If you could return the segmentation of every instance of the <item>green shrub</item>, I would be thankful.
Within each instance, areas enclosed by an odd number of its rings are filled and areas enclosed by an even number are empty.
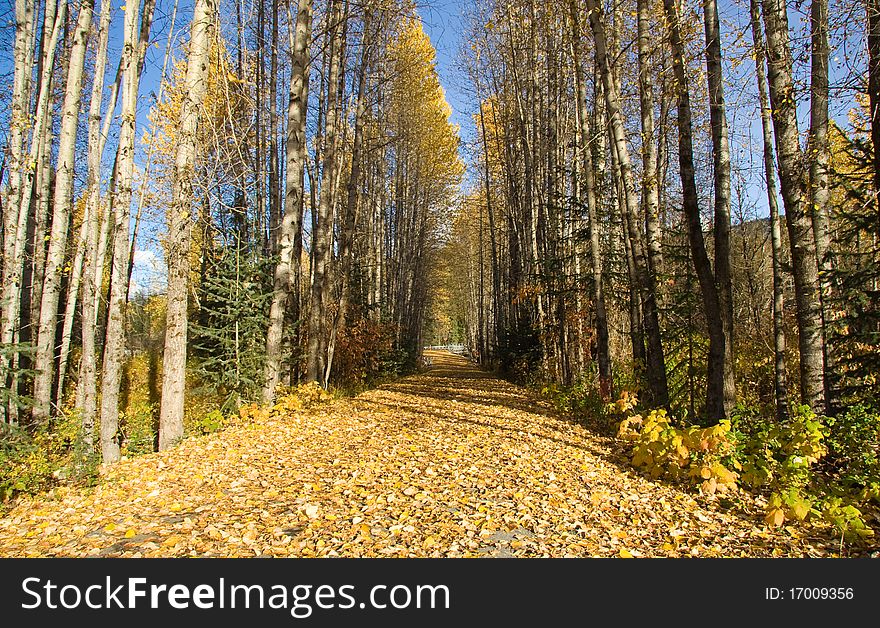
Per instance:
[[[816,465],[827,453],[826,438],[829,430],[823,416],[819,417],[806,406],[797,406],[786,421],[781,423],[763,416],[755,410],[741,406],[732,414],[737,438],[737,460],[742,470],[742,484],[755,491],[769,494],[765,519],[768,524],[779,526],[789,519],[804,520],[812,516],[821,516],[819,487],[817,482]]]
[[[865,499],[872,499],[880,501],[880,413],[862,404],[849,407],[844,413],[833,419],[829,419],[830,433],[828,440],[829,453],[828,458],[829,466],[828,470],[843,487]]]
[[[874,531],[867,526],[861,510],[844,497],[834,496],[826,496],[819,504],[821,518],[839,530],[844,537],[850,540],[864,540],[874,536]]]
[[[202,434],[209,434],[219,431],[224,427],[225,421],[225,417],[221,410],[215,409],[199,417],[195,421],[195,428],[199,430]]]
[[[779,490],[802,489],[809,485],[813,472],[812,466],[822,458],[828,451],[824,441],[828,433],[828,428],[822,417],[818,417],[806,406],[799,406],[792,413],[789,419],[783,423],[760,416],[757,412],[740,407],[733,414],[732,422],[738,443],[736,456],[742,468],[742,483],[754,488],[769,486]]]
[[[129,402],[125,409],[119,413],[119,429],[122,436],[121,454],[129,456],[154,452],[157,435],[158,423],[158,405],[143,401]]]
[[[806,406],[796,407],[787,421],[781,423],[766,417],[753,408],[739,406],[729,420],[707,427],[690,426],[676,427],[664,410],[652,410],[645,416],[632,413],[637,403],[630,394],[608,406],[609,413],[625,417],[619,424],[618,437],[631,443],[632,466],[643,469],[653,478],[663,477],[696,485],[704,495],[746,489],[767,497],[765,520],[769,525],[780,526],[787,520],[817,520],[833,526],[848,539],[866,539],[874,534],[865,522],[861,503],[868,498],[877,498],[878,476],[877,444],[880,439],[877,415],[862,407],[854,407],[836,420],[818,416]],[[823,466],[826,456],[834,457],[830,476]]]
[[[77,412],[59,416],[34,431],[0,422],[0,501],[7,501],[18,493],[34,493],[59,483],[91,483],[96,476],[98,457],[93,447],[86,447],[80,432],[80,420]]]
[[[5,423],[0,423],[0,500],[6,501],[14,494],[18,492],[32,492],[42,486],[51,475],[50,465],[45,453],[27,431],[17,426]]]
[[[717,425],[705,428],[697,427],[678,428],[672,425],[665,409],[651,410],[646,417],[636,414],[620,422],[618,436],[632,443],[632,466],[645,468],[652,478],[667,477],[674,480],[686,481],[699,486],[700,491],[706,494],[724,493],[737,486],[738,474],[729,468],[735,446],[731,433],[730,421],[722,421]]]
[[[612,434],[618,419],[608,411],[607,405],[600,394],[597,383],[583,378],[570,386],[561,386],[555,383],[547,384],[541,387],[539,392],[543,397],[547,398],[560,413],[573,418],[588,428],[601,433]]]
[[[217,431],[223,427],[222,417],[233,412],[237,406],[234,396],[225,398],[208,386],[197,386],[198,382],[194,382],[192,388],[187,391],[184,412],[184,426],[186,435],[199,435]]]

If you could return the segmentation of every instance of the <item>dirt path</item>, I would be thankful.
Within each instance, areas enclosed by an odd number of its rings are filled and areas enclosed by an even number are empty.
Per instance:
[[[250,424],[234,425],[215,435],[188,439],[172,450],[120,462],[93,489],[57,489],[48,496],[25,500],[0,519],[0,556],[720,556],[823,555],[822,546],[791,531],[768,532],[757,519],[715,509],[670,486],[645,479],[618,462],[601,438],[556,416],[522,389],[480,371],[456,355],[435,353],[431,370],[357,396],[301,412],[277,414]]]

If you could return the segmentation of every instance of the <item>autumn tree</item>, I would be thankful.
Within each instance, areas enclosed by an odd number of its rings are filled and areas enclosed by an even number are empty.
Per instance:
[[[211,40],[214,36],[217,6],[214,0],[199,0],[195,3],[185,84],[186,89],[180,112],[169,229],[167,313],[166,334],[163,364],[162,408],[159,427],[159,449],[166,449],[183,436],[183,422],[187,344],[187,326],[190,238],[192,218],[193,182],[196,165],[197,133],[202,104],[207,90],[207,80]]]

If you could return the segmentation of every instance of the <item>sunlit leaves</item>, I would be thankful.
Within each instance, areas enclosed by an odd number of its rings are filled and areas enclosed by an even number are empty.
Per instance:
[[[654,482],[629,472],[610,445],[579,426],[556,417],[548,407],[532,400],[526,391],[467,366],[463,359],[434,355],[434,371],[407,378],[349,400],[316,399],[314,404],[284,396],[272,407],[247,406],[221,433],[187,439],[171,450],[121,462],[93,489],[57,489],[51,494],[24,500],[0,519],[0,556],[621,556],[725,556],[824,555],[823,548],[790,535],[784,527],[774,532],[752,525],[737,513],[721,511],[667,484]],[[837,517],[849,517],[845,506],[839,506]]]
[[[450,122],[451,109],[447,101],[435,67],[435,51],[419,20],[404,20],[396,37],[386,51],[392,67],[389,109],[388,116],[400,141],[406,141],[414,150],[411,157],[424,183],[430,189],[430,181],[442,188],[452,184],[457,184],[464,171],[464,167],[458,155],[458,128]]]

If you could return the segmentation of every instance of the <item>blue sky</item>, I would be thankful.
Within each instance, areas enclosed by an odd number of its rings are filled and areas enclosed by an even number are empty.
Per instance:
[[[470,117],[472,105],[463,90],[462,79],[455,67],[463,29],[461,10],[464,3],[459,0],[434,0],[419,8],[425,30],[437,52],[437,67],[441,82],[446,92],[446,97],[453,111],[452,121],[464,129],[472,123]]]
[[[466,92],[466,85],[456,68],[456,64],[463,28],[461,0],[430,0],[419,2],[418,11],[423,20],[424,28],[436,50],[436,64],[441,83],[452,110],[452,122],[460,126],[463,142],[473,133],[472,104]],[[147,114],[153,102],[151,94],[157,90],[161,73],[164,50],[170,24],[170,15],[166,14],[165,2],[159,1],[151,39],[159,44],[159,48],[151,48],[141,86],[141,100],[138,113],[139,133],[147,128]],[[135,259],[132,294],[162,287],[164,280],[164,263],[160,258],[161,253],[149,228],[142,230]],[[176,41],[187,40],[191,9],[190,2],[183,0],[177,16],[174,37]],[[121,39],[121,20],[113,25],[119,29]]]
[[[456,66],[464,28],[463,13],[471,7],[463,0],[416,0],[425,30],[436,50],[437,69],[452,111],[452,121],[461,127],[462,157],[467,151],[467,143],[476,137],[472,115],[476,108],[465,77]],[[732,146],[738,166],[748,171],[745,194],[756,215],[766,215],[766,198],[761,177],[760,133],[754,89],[752,60],[746,60],[735,69],[729,67],[727,97]],[[836,51],[831,65],[832,83],[858,69],[863,33],[860,9],[841,0],[832,0],[831,20],[836,23]],[[146,115],[152,106],[159,83],[165,46],[168,36],[172,0],[158,0],[151,38],[158,45],[150,48],[141,87],[138,121],[138,135],[146,129]],[[749,43],[751,38],[747,28],[747,0],[719,0],[726,60],[733,54],[742,54],[744,44]],[[135,282],[148,285],[162,271],[157,268],[159,249],[153,235],[141,232]],[[0,0],[0,76],[11,71],[12,12],[14,0]],[[180,0],[172,46],[187,40],[192,0]],[[111,37],[111,58],[118,56],[122,25],[119,10],[124,2],[113,2],[114,14]],[[794,2],[790,2],[790,22],[794,32],[803,27],[810,1]],[[844,123],[852,92],[835,91],[831,114]],[[795,37],[793,43],[802,77],[808,66],[806,42]],[[803,105],[799,121],[802,130],[808,126],[808,108]],[[111,153],[115,139],[111,137],[107,152]],[[689,7],[698,7],[700,3],[692,2]]]

